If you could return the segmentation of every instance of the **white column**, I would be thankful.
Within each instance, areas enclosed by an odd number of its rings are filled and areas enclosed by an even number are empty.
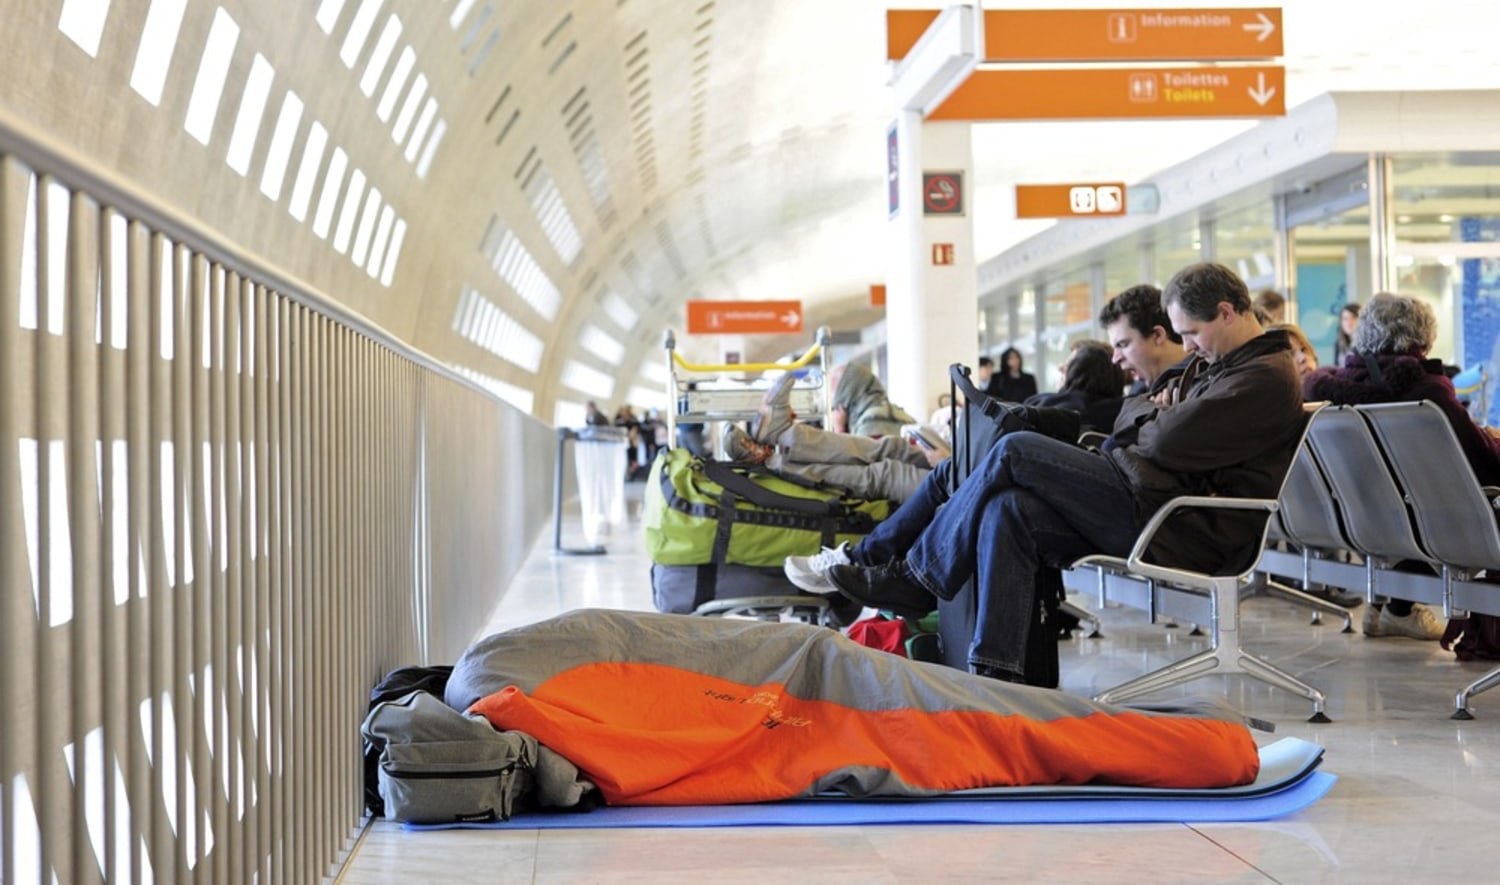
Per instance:
[[[903,113],[900,135],[916,144],[912,150],[903,149],[902,179],[914,185],[902,188],[902,207],[891,225],[890,261],[891,272],[887,282],[888,389],[894,402],[919,416],[931,413],[939,395],[949,390],[948,367],[956,361],[973,367],[977,360],[977,273],[970,199],[973,190],[971,126],[967,123],[920,123],[919,114]],[[923,215],[922,172],[959,172],[965,208],[963,216]],[[906,135],[913,129],[921,131],[917,139]],[[947,259],[950,246],[952,264],[937,263]]]
[[[948,390],[947,370],[952,362],[974,365],[977,358],[977,277],[972,228],[972,141],[968,122],[923,123],[924,116],[966,78],[983,52],[982,18],[975,6],[953,6],[944,11],[893,74],[898,209],[890,217],[887,242],[887,388],[893,401],[918,417],[930,414],[940,394]],[[924,215],[923,172],[961,172],[963,215]],[[941,246],[951,246],[951,264],[945,251],[935,260]]]

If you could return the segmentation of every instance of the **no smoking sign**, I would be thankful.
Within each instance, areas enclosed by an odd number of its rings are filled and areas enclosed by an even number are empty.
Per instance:
[[[924,215],[933,216],[960,216],[964,214],[963,203],[962,172],[923,172],[923,193]]]

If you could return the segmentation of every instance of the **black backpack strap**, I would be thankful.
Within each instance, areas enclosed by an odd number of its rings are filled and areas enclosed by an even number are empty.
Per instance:
[[[715,533],[711,553],[711,562],[716,563],[727,562],[728,545],[731,539],[733,526],[737,515],[736,494],[730,487],[724,486],[719,501]]]
[[[782,509],[819,516],[840,516],[845,509],[838,499],[822,500],[800,498],[784,495],[761,486],[729,465],[715,461],[704,461],[702,466],[705,476],[712,481],[758,507]],[[776,474],[780,478],[786,478]]]
[[[694,611],[716,598],[717,565],[712,562],[695,566],[695,585],[693,605]]]

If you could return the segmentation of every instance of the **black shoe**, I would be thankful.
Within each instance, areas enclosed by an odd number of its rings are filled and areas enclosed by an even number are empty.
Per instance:
[[[927,591],[914,583],[907,575],[901,563],[897,562],[877,566],[843,565],[832,566],[827,573],[828,578],[844,596],[870,607],[891,612],[902,618],[917,620],[931,612],[935,606],[935,598]]]

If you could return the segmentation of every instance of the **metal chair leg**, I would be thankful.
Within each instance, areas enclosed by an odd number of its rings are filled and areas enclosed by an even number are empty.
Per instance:
[[[1275,687],[1294,692],[1313,702],[1314,710],[1309,722],[1329,722],[1324,710],[1326,698],[1323,693],[1274,665],[1243,650],[1240,644],[1238,624],[1238,610],[1241,588],[1237,580],[1216,581],[1212,593],[1211,647],[1098,694],[1094,699],[1107,703],[1118,702],[1153,691],[1185,683],[1215,672],[1247,675]],[[1500,683],[1500,674],[1494,680]]]
[[[1491,670],[1461,690],[1456,696],[1455,705],[1456,709],[1450,718],[1457,720],[1470,720],[1474,718],[1468,707],[1468,700],[1480,693],[1500,684],[1500,667]]]
[[[1354,632],[1352,617],[1348,610],[1327,601],[1275,581],[1267,580],[1264,585],[1264,589],[1267,594],[1276,596],[1313,610],[1315,619],[1318,613],[1325,612],[1337,616],[1343,620],[1344,626],[1341,632],[1348,633]]]

